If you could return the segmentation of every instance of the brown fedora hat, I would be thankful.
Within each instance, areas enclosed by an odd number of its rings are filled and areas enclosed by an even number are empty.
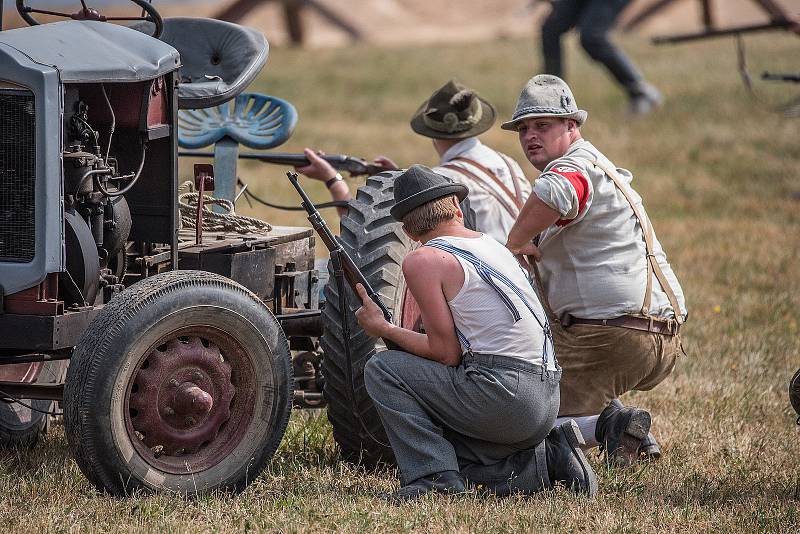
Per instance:
[[[494,123],[496,114],[493,106],[487,101],[478,96],[475,91],[466,87],[454,80],[450,80],[442,87],[433,93],[430,98],[421,105],[414,114],[410,122],[411,128],[417,133],[426,137],[444,139],[461,139],[475,136],[488,130]]]

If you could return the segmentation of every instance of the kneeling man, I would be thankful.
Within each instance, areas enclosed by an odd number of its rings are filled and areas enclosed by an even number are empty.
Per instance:
[[[561,482],[575,491],[594,495],[598,482],[580,447],[586,445],[575,422],[569,421],[551,431],[559,406],[559,371],[555,358],[547,318],[535,294],[511,252],[489,236],[464,228],[459,203],[467,194],[467,188],[417,164],[398,176],[394,184],[395,205],[390,212],[410,237],[424,245],[408,254],[402,265],[407,285],[419,305],[426,333],[413,332],[385,321],[379,309],[358,285],[363,305],[355,314],[366,334],[394,342],[403,349],[377,353],[365,366],[365,384],[381,418],[401,472],[401,487],[394,497],[400,501],[414,499],[429,492],[452,493],[464,492],[465,481],[494,494],[533,493]]]
[[[682,348],[679,332],[687,314],[684,295],[648,217],[641,196],[631,187],[632,173],[617,166],[582,136],[580,129],[588,113],[578,108],[570,87],[558,77],[538,74],[523,87],[513,117],[501,127],[516,132],[528,160],[543,173],[535,181],[534,190],[509,234],[506,246],[515,254],[539,256],[537,279],[544,304],[553,320],[554,342],[563,366],[560,416],[576,420],[589,443],[604,446],[612,463],[623,466],[660,456],[660,450],[649,432],[652,417],[646,410],[622,405],[618,397],[631,390],[648,391],[660,383],[671,373]],[[538,235],[538,249],[530,242]]]

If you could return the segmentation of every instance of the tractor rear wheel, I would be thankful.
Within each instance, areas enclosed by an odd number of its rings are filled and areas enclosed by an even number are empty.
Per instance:
[[[379,417],[365,388],[363,371],[366,363],[375,353],[385,349],[382,341],[366,335],[356,321],[353,313],[360,305],[360,300],[349,287],[345,288],[347,307],[346,319],[349,331],[346,341],[339,299],[339,288],[329,264],[330,279],[325,289],[326,300],[323,315],[324,331],[321,341],[323,357],[324,394],[328,404],[328,416],[333,428],[333,435],[340,448],[343,459],[368,465],[393,462],[394,458]],[[359,188],[355,198],[351,201],[347,215],[341,218],[341,243],[386,305],[393,313],[395,323],[412,329],[417,319],[412,310],[405,314],[404,321],[403,307],[406,300],[406,287],[401,268],[402,260],[412,247],[412,243],[389,213],[393,201],[393,183],[396,173],[386,172],[369,178],[364,186]],[[347,353],[345,342],[350,345],[350,359]]]
[[[57,404],[55,401],[43,400],[21,399],[22,403],[0,400],[0,448],[33,448],[38,441],[39,437],[47,432]],[[0,379],[35,384],[58,384],[63,382],[68,362],[64,360],[51,361],[0,366]]]
[[[235,282],[212,273],[197,271],[173,271],[144,279],[114,297],[95,318],[79,342],[69,368],[64,395],[66,436],[80,469],[99,490],[122,496],[136,490],[164,490],[194,495],[216,490],[241,491],[255,479],[272,457],[284,434],[292,404],[293,376],[288,343],[275,317],[255,295]]]

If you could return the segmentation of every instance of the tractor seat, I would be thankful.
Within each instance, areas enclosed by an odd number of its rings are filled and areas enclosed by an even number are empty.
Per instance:
[[[180,84],[178,88],[178,103],[180,109],[197,109],[213,107],[228,101],[242,93],[258,74],[266,63],[269,47],[263,34],[254,29],[223,21],[205,18],[175,17],[164,19],[164,30],[159,39],[174,47],[180,54],[182,65],[180,72]],[[145,31],[149,22],[134,24],[133,29]]]
[[[297,123],[297,112],[289,102],[273,96],[251,93],[242,93],[233,100],[213,108],[199,110],[181,110],[178,114],[179,133],[178,140],[182,148],[198,149],[214,144],[227,137],[246,147],[261,150],[273,148],[282,144],[291,136]]]

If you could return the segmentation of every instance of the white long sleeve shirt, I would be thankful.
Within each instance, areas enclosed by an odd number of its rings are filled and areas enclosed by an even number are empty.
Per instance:
[[[500,243],[505,244],[509,232],[519,213],[513,201],[504,190],[479,169],[467,163],[455,160],[460,157],[472,160],[489,170],[501,181],[505,184],[507,190],[515,193],[519,191],[518,198],[521,206],[531,193],[531,185],[516,162],[507,156],[503,158],[500,153],[481,143],[478,138],[472,137],[461,141],[448,149],[443,155],[439,165],[431,170],[465,185],[469,190],[470,204],[476,214],[477,230],[490,236]],[[460,172],[444,167],[444,165],[453,165],[464,168],[480,177],[482,186]],[[501,203],[497,197],[504,199],[504,205],[512,207],[511,213]],[[515,179],[506,161],[510,163]]]

